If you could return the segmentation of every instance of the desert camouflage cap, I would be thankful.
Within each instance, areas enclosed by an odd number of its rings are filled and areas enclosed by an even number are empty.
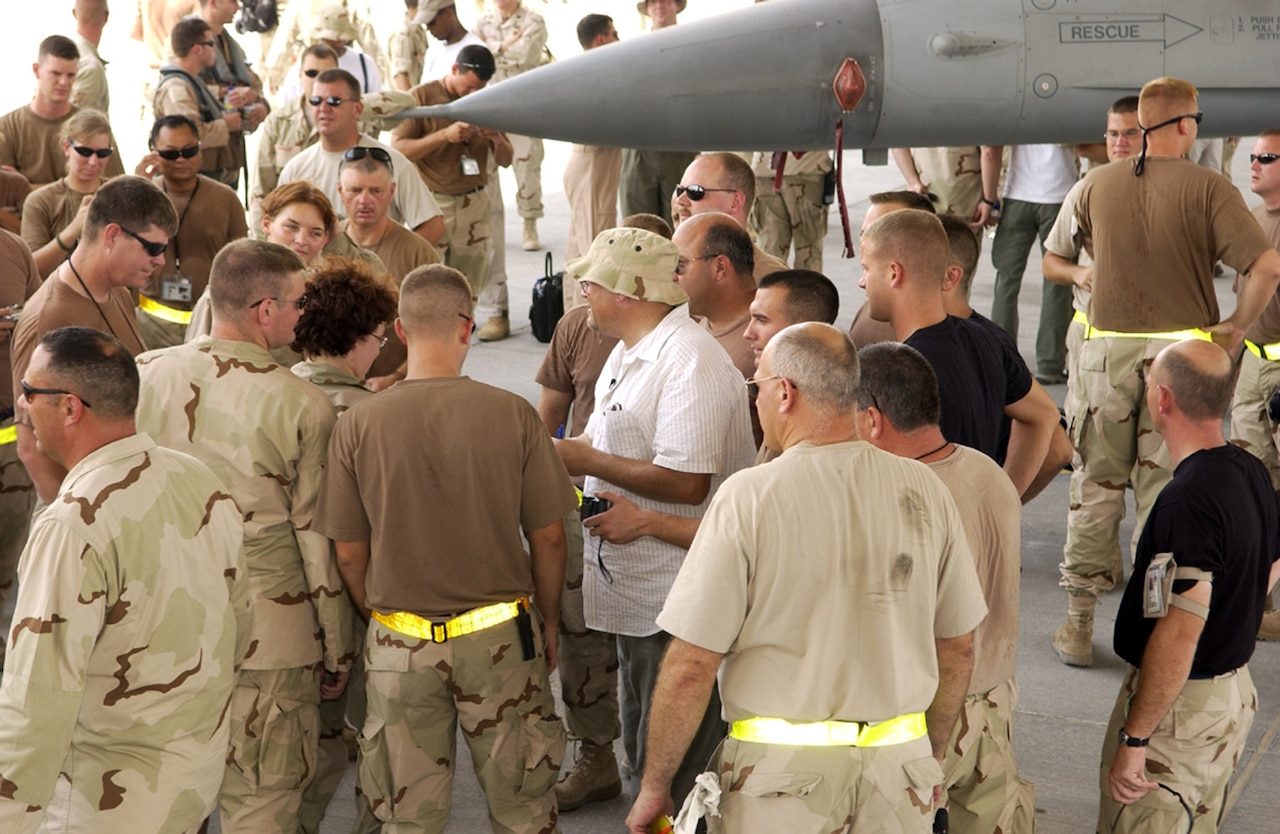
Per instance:
[[[670,240],[642,229],[622,227],[603,231],[595,239],[586,255],[566,264],[566,274],[579,280],[597,284],[613,292],[638,300],[677,305],[689,301],[686,292],[674,282],[674,272],[679,260],[679,251]]]
[[[319,11],[312,35],[318,40],[329,40],[350,43],[354,42],[358,36],[357,30],[351,21],[346,8],[341,4],[327,5]]]
[[[430,24],[439,13],[445,9],[455,5],[455,0],[420,0],[419,9],[415,17],[410,25],[419,25]]]

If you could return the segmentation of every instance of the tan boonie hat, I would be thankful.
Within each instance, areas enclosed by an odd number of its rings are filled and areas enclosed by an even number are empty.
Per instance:
[[[637,11],[642,15],[647,16],[647,7],[649,0],[640,0],[637,3]],[[677,13],[681,13],[685,11],[687,4],[687,0],[678,0],[677,7]]]
[[[670,240],[642,229],[621,227],[603,231],[594,240],[587,254],[568,263],[565,272],[570,277],[597,284],[608,290],[636,300],[657,302],[674,306],[688,301],[688,296],[674,281],[674,272],[679,261],[679,251]]]
[[[342,41],[348,43],[354,42],[357,38],[358,34],[348,15],[346,8],[341,4],[324,6],[319,13],[313,32],[313,37],[318,40],[325,40]]]

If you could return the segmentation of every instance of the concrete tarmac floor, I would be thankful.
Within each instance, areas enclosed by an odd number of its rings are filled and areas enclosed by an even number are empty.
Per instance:
[[[1100,752],[1107,720],[1126,666],[1109,648],[1120,591],[1111,592],[1100,604],[1096,618],[1094,666],[1087,669],[1065,667],[1050,647],[1051,634],[1066,615],[1065,597],[1057,583],[1065,532],[1068,477],[1064,472],[1023,511],[1023,568],[1018,668],[1020,699],[1014,726],[1015,747],[1022,776],[1035,784],[1037,830],[1042,834],[1072,834],[1093,830],[1097,815]],[[513,333],[505,342],[474,345],[463,371],[474,378],[518,392],[533,401],[538,393],[532,377],[546,349],[527,329],[528,300],[533,281],[542,274],[545,251],[553,252],[557,269],[561,268],[568,211],[558,185],[565,147],[550,142],[543,175],[546,217],[538,223],[544,250],[527,254],[517,248],[522,224],[511,203],[506,211],[507,257]],[[1250,665],[1259,695],[1259,711],[1235,778],[1235,790],[1222,829],[1225,834],[1265,834],[1276,831],[1273,808],[1280,795],[1280,756],[1274,739],[1280,731],[1280,645],[1260,643]],[[484,803],[461,739],[452,815],[446,831],[452,834],[478,834],[489,830]],[[845,185],[855,239],[870,193],[902,187],[896,167],[862,167],[857,153],[846,153]],[[841,291],[841,315],[837,324],[847,327],[863,298],[856,259],[842,259],[838,216],[833,210],[824,270]],[[567,834],[621,831],[630,802],[625,796],[562,815],[559,827]],[[1026,359],[1032,362],[1039,304],[1039,264],[1032,258],[1021,299],[1019,344]],[[347,834],[354,816],[351,789],[354,777],[350,774],[321,829],[327,834]],[[973,293],[973,306],[986,315],[990,310],[994,270],[990,263],[988,237]],[[1248,185],[1247,156],[1254,140],[1244,139],[1235,158],[1234,180]],[[1215,282],[1224,311],[1234,307],[1229,276]],[[1133,521],[1132,501],[1121,533],[1126,552]],[[1066,386],[1050,386],[1049,391],[1060,404]],[[513,181],[506,174],[503,193],[512,194]],[[1258,202],[1246,189],[1246,202]],[[572,764],[572,747],[565,766]]]

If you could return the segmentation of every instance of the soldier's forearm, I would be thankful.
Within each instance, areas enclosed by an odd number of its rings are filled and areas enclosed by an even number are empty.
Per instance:
[[[926,713],[927,729],[934,756],[941,762],[945,757],[947,743],[962,706],[971,676],[974,657],[972,632],[959,637],[935,639],[939,674],[939,684],[932,703]]]

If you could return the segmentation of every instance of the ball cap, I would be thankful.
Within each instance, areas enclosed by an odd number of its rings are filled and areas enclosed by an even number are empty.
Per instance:
[[[357,39],[358,34],[349,17],[347,10],[343,5],[337,4],[323,7],[318,16],[312,35],[319,40],[330,40],[351,43]]]
[[[662,303],[673,306],[688,302],[688,296],[674,280],[674,273],[679,261],[679,251],[670,240],[646,230],[623,227],[603,231],[595,239],[586,255],[566,264],[566,274],[581,281],[595,283],[608,290],[636,300]]]

